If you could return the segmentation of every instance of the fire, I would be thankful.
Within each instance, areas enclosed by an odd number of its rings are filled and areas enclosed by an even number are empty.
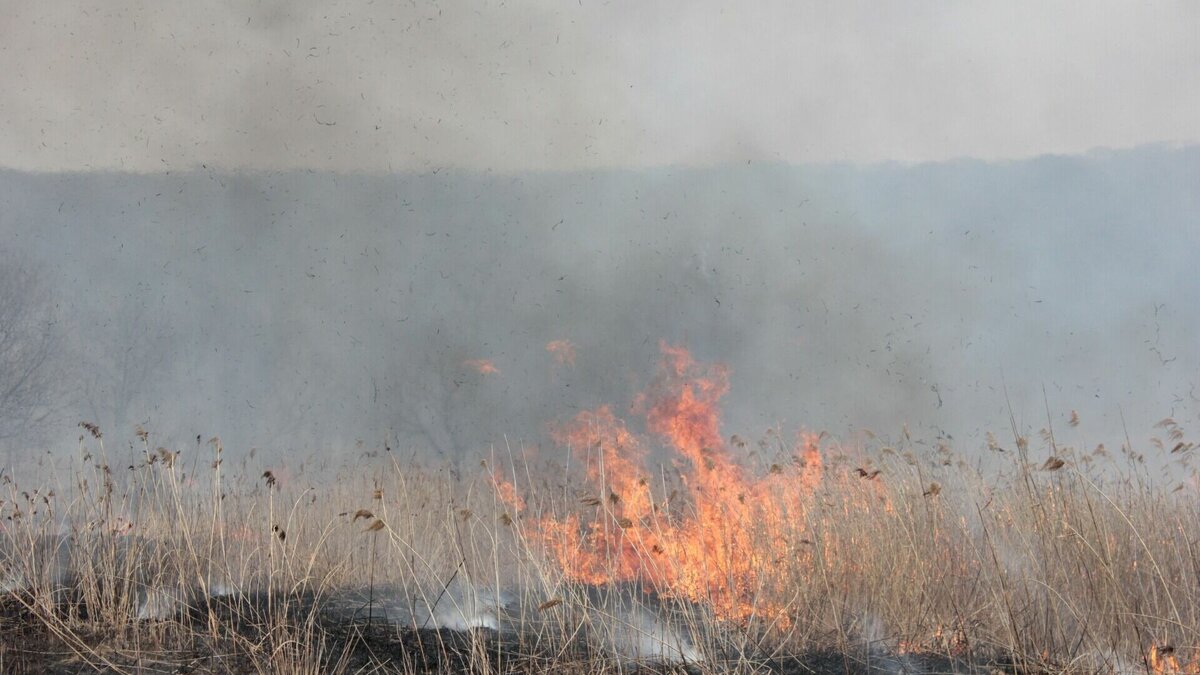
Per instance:
[[[1195,659],[1183,665],[1177,655],[1176,650],[1173,646],[1166,645],[1152,644],[1147,655],[1147,664],[1152,675],[1195,675],[1200,672],[1200,660]]]
[[[766,587],[780,581],[771,576],[779,560],[809,556],[796,533],[802,526],[806,503],[821,479],[822,464],[818,436],[802,434],[789,462],[773,465],[764,477],[754,477],[735,457],[721,436],[719,402],[729,389],[729,370],[723,366],[701,366],[684,348],[661,344],[662,358],[650,388],[636,399],[633,411],[644,417],[646,430],[676,453],[677,478],[646,468],[649,441],[633,431],[607,406],[583,412],[552,430],[552,438],[572,452],[586,468],[587,493],[580,496],[569,512],[536,516],[527,531],[569,579],[592,584],[632,581],[663,596],[709,604],[722,619],[743,620],[759,614],[784,622],[783,609],[761,602]],[[510,483],[501,483],[501,496],[518,512],[523,506]]]
[[[552,355],[558,365],[574,366],[576,359],[576,349],[574,344],[568,340],[553,340],[546,344],[546,351]]]
[[[462,362],[464,366],[473,370],[482,375],[497,375],[501,372],[490,359],[474,359]]]

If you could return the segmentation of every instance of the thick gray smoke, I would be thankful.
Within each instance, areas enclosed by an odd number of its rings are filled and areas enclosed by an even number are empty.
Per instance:
[[[1043,387],[1056,425],[1075,408],[1084,420],[1073,442],[1120,442],[1122,412],[1136,439],[1163,415],[1195,422],[1197,335],[1200,149],[1144,150],[995,164],[967,161],[906,167],[741,165],[704,169],[497,174],[452,172],[379,176],[324,173],[0,174],[0,224],[6,265],[32,272],[55,312],[46,330],[56,332],[54,410],[32,437],[7,443],[16,452],[34,441],[69,447],[80,419],[98,422],[110,438],[132,439],[135,424],[144,424],[162,444],[220,434],[230,451],[287,451],[389,447],[455,459],[475,457],[493,444],[543,441],[546,423],[607,402],[623,413],[649,378],[662,340],[689,346],[700,361],[722,361],[733,368],[725,431],[755,436],[770,427],[848,430],[863,427],[894,436],[906,422],[916,437],[952,437],[960,450],[979,448],[985,431],[1008,429],[1005,387],[1019,426],[1036,429],[1046,423]],[[558,363],[546,344],[559,339],[575,346],[575,363]]]
[[[0,70],[0,154],[6,166],[36,170],[186,170],[204,163],[227,168],[404,171],[451,167],[502,171],[705,165],[742,160],[821,161],[939,160],[963,156],[998,159],[1169,141],[1200,142],[1200,41],[1194,39],[1200,8],[1192,3],[1093,2],[1084,21],[1073,4],[1036,1],[917,6],[873,3],[719,2],[697,0],[639,3],[539,0],[480,2],[342,0],[334,6],[313,0],[166,3],[45,1],[0,4],[0,39],[5,67]]]

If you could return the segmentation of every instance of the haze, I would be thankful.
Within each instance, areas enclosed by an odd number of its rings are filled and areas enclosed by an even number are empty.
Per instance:
[[[351,3],[10,3],[0,10],[0,234],[7,295],[30,307],[13,364],[46,345],[38,380],[3,374],[24,393],[0,430],[10,456],[71,445],[84,419],[124,442],[140,423],[164,444],[219,434],[232,452],[395,447],[459,461],[504,443],[544,443],[546,423],[605,402],[625,412],[654,365],[660,339],[691,347],[699,359],[733,367],[726,431],[755,438],[769,428],[829,430],[848,439],[865,427],[894,438],[906,424],[920,439],[982,452],[987,431],[1010,432],[1010,413],[1023,433],[1081,415],[1073,445],[1145,443],[1162,416],[1195,426],[1200,156],[1200,10],[1192,3],[1026,3],[912,4],[520,3]],[[547,343],[568,339],[578,354],[574,365],[557,363]]]
[[[503,171],[710,165],[750,159],[801,163],[1017,158],[1200,139],[1200,42],[1194,38],[1200,10],[1194,3],[1060,2],[885,3],[547,2],[492,3],[376,2],[49,2],[6,3],[0,11],[1,158],[9,167],[38,171],[114,169],[145,172],[209,167],[390,172],[450,167]]]

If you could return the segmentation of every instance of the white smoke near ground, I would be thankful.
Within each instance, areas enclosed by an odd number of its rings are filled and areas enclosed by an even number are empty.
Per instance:
[[[29,542],[12,536],[0,539],[0,594],[33,594],[50,598],[64,598],[78,594],[85,583],[117,583],[129,592],[128,606],[133,618],[148,621],[174,619],[189,609],[203,604],[205,598],[235,597],[255,593],[256,585],[249,582],[235,583],[226,575],[213,575],[203,586],[194,579],[180,578],[163,557],[160,544],[133,535],[100,537],[78,533],[38,536]],[[84,578],[82,571],[108,571],[112,579]]]
[[[475,586],[459,581],[446,588],[429,602],[427,597],[409,604],[417,609],[410,618],[399,615],[397,623],[432,628],[447,628],[461,631],[476,628],[484,628],[496,631],[513,629],[517,610],[516,598],[514,594],[485,587]],[[402,605],[396,604],[395,609],[402,611]]]
[[[468,582],[456,577],[441,588],[420,590],[383,587],[368,592],[362,590],[332,599],[350,619],[382,620],[402,627],[418,629],[468,631],[480,629],[492,631],[503,638],[518,639],[522,633],[537,634],[546,623],[556,621],[528,597],[528,589],[511,587],[498,591],[495,587]],[[687,622],[678,617],[659,601],[629,586],[596,586],[569,584],[559,589],[561,602],[554,605],[576,629],[568,631],[608,656],[630,662],[664,662],[699,663],[705,659]]]
[[[486,630],[511,639],[519,639],[521,633],[538,631],[539,612],[522,604],[523,589],[500,590],[455,578],[440,589],[421,591],[384,586],[366,591],[335,590],[324,595],[320,611],[347,621],[382,621],[405,629],[469,631]],[[604,654],[631,662],[666,662],[699,663],[705,658],[683,621],[674,620],[661,604],[629,587],[610,588],[581,585],[563,589],[570,599],[564,607],[578,613],[579,636]],[[216,600],[253,605],[261,600],[263,585],[251,582],[235,583],[217,575],[203,584],[163,575],[161,561],[155,561],[152,547],[133,537],[110,541],[117,553],[114,569],[128,571],[132,576],[125,580],[120,572],[111,582],[120,581],[130,594],[128,608],[131,617],[139,621],[173,621]],[[35,541],[31,553],[5,549],[0,560],[0,594],[38,594],[51,599],[79,594],[80,569],[87,568],[96,551],[72,536],[47,536]]]

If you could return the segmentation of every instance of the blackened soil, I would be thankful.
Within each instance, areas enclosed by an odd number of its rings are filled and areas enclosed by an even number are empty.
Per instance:
[[[121,635],[87,629],[89,622],[72,619],[68,612],[45,613],[12,596],[0,596],[0,673],[28,674],[124,673],[221,674],[275,672],[295,663],[297,654],[319,654],[315,661],[307,662],[306,672],[437,673],[494,673],[498,675],[632,673],[688,675],[729,672],[787,675],[881,675],[953,673],[1011,673],[1030,675],[1032,670],[994,662],[969,661],[930,654],[888,655],[822,651],[754,660],[712,661],[697,665],[631,663],[593,649],[583,641],[563,646],[561,641],[529,635],[507,637],[485,629],[466,631],[402,627],[380,621],[319,619],[320,615],[307,611],[312,598],[248,598],[236,604],[218,601],[170,621],[133,623]]]

